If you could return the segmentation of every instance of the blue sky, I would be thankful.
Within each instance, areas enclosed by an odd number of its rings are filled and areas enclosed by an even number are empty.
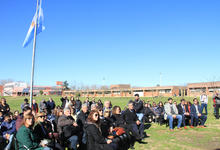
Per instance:
[[[35,84],[40,85],[55,85],[55,81],[62,81],[66,80],[73,85],[74,83],[88,85],[94,85],[128,83],[134,86],[154,86],[160,82],[160,71],[162,74],[162,85],[182,85],[191,82],[204,82],[214,80],[220,80],[220,71],[219,67],[220,53],[220,15],[220,0],[120,0],[53,0],[43,0],[42,5],[44,12],[44,24],[46,28],[37,38],[36,64],[35,73]],[[0,0],[0,48],[1,56],[0,60],[1,66],[0,79],[6,79],[10,78],[16,80],[30,82],[31,63],[32,53],[32,42],[27,48],[21,47],[36,9],[36,0]]]

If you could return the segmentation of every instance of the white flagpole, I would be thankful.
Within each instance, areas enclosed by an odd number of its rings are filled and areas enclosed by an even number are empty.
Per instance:
[[[38,7],[38,0],[37,0],[36,13],[36,21],[34,27],[34,34],[33,49],[32,60],[32,64],[31,79],[30,94],[30,106],[32,109],[33,94],[34,77],[34,73],[35,59],[36,44],[36,35],[37,31],[38,19],[38,11],[39,13],[38,9],[39,5]]]

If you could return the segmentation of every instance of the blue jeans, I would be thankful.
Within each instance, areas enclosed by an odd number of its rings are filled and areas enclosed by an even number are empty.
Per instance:
[[[172,129],[173,129],[173,116],[172,115],[168,115],[167,118],[169,121],[169,128]],[[180,128],[181,126],[182,120],[182,116],[180,115],[176,115],[176,119],[178,119],[178,123],[177,128]]]
[[[142,119],[144,115],[143,113],[136,113],[137,116],[140,121],[142,121]]]
[[[69,148],[72,149],[77,150],[78,136],[74,135],[72,136],[67,140],[70,142]]]
[[[203,115],[199,117],[197,116],[191,115],[191,126],[195,125],[194,124],[194,119],[195,121],[196,127],[198,125],[199,119],[201,120],[201,124],[199,124],[203,126],[205,123],[207,119],[207,116]]]
[[[144,125],[142,122],[139,126],[136,124],[130,124],[128,125],[129,127],[130,132],[131,131],[133,136],[137,139],[139,140],[143,137],[144,133]]]
[[[203,103],[201,105],[201,111],[203,112],[204,107],[205,108],[206,116],[208,114],[207,109],[207,104]]]

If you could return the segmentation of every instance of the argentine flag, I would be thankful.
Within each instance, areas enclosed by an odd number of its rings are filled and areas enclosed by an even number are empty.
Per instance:
[[[37,23],[37,33],[35,34],[38,34],[44,30],[46,28],[43,25],[43,11],[41,7],[41,0],[40,0],[40,4],[37,11],[36,12],[32,20],[32,22],[29,29],[25,39],[23,43],[23,47],[26,47],[32,40],[34,36],[34,28],[36,21]],[[38,14],[37,12],[38,10]]]

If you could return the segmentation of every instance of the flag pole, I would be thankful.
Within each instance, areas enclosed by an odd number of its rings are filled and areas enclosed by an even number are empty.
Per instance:
[[[32,60],[32,64],[31,79],[30,94],[30,106],[32,109],[33,94],[34,77],[34,73],[35,59],[36,45],[36,35],[37,31],[38,19],[38,6],[39,8],[38,3],[39,0],[37,0],[36,13],[37,16],[36,19],[34,26],[34,34],[33,49]]]

